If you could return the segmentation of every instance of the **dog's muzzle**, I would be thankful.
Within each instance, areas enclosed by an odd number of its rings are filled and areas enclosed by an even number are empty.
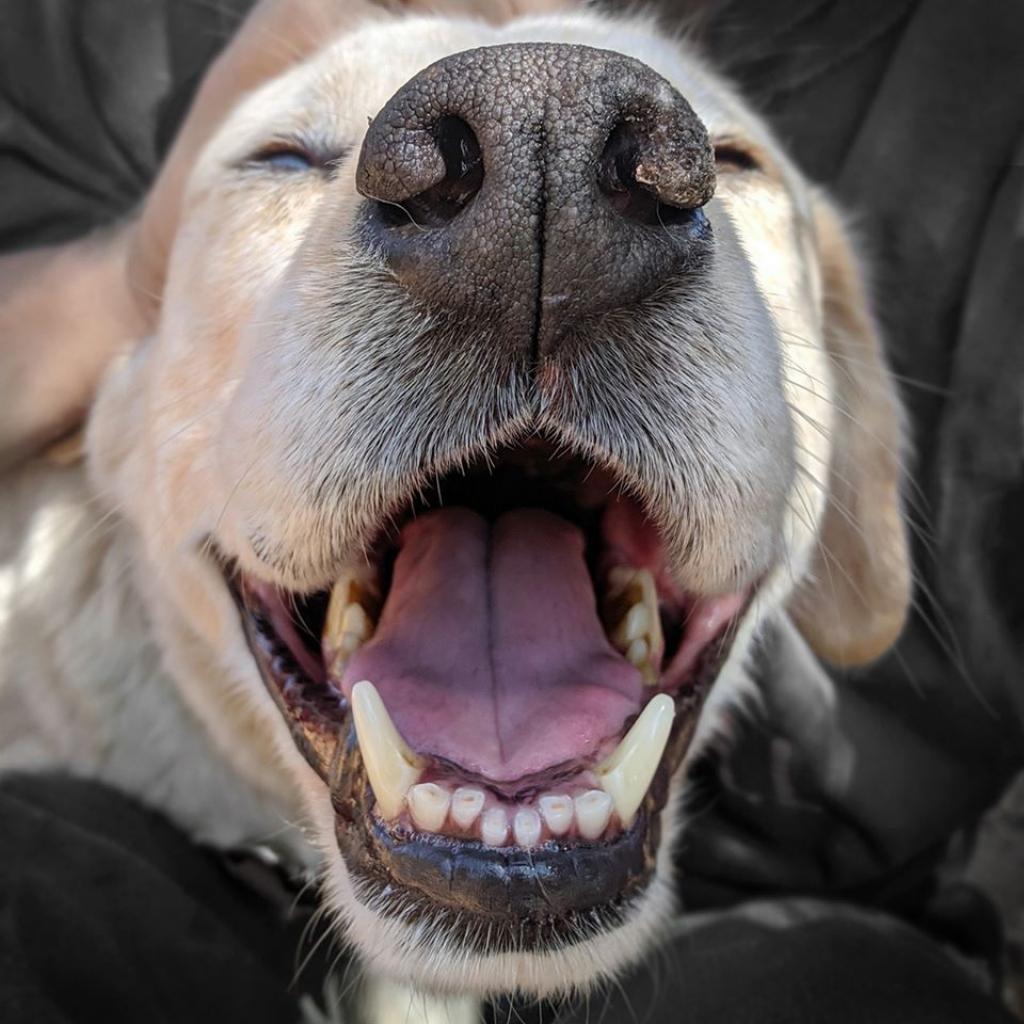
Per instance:
[[[382,914],[443,920],[482,949],[549,949],[615,925],[654,874],[669,783],[688,747],[703,700],[726,657],[750,588],[726,594],[688,592],[671,577],[664,542],[634,482],[631,495],[613,467],[568,452],[540,430],[505,447],[466,451],[457,471],[427,463],[417,484],[366,539],[361,558],[318,594],[292,593],[228,570],[256,660],[303,753],[331,790],[339,849],[363,894]],[[432,344],[498,345],[502,362],[541,378],[545,362],[571,357],[572,339],[588,321],[643,305],[666,283],[685,290],[714,249],[703,207],[714,192],[714,159],[706,130],[683,97],[645,65],[621,55],[573,45],[525,44],[484,48],[450,56],[413,77],[384,107],[368,128],[356,173],[362,200],[354,239],[375,254],[432,326]]]

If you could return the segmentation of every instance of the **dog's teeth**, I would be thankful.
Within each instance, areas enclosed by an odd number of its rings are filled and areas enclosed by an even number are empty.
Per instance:
[[[651,654],[659,659],[663,650],[664,643],[656,584],[653,575],[649,570],[643,569],[638,572],[636,581],[639,589],[642,602],[647,611],[647,638]]]
[[[648,642],[644,637],[639,637],[631,641],[626,651],[626,657],[629,662],[638,668],[642,668],[647,663],[650,653]]]
[[[541,819],[537,812],[528,808],[522,808],[516,812],[513,827],[515,842],[519,847],[534,847],[539,841],[541,833]]]
[[[334,646],[343,633],[343,619],[344,613],[350,603],[350,582],[347,577],[338,581],[332,588],[325,617],[322,642],[326,646]]]
[[[372,627],[369,617],[361,605],[357,603],[350,603],[344,610],[341,619],[341,627],[343,635],[352,635],[364,641],[371,635]]]
[[[648,685],[656,682],[664,644],[655,579],[649,570],[615,567],[608,573],[606,588],[607,609],[612,614],[618,611],[619,621],[609,635],[612,642],[643,674]]]
[[[614,631],[612,639],[620,648],[625,649],[634,641],[644,637],[648,634],[650,626],[650,614],[644,603],[635,603],[628,611]]]
[[[540,812],[549,831],[556,837],[562,836],[568,832],[573,822],[573,803],[571,797],[564,795],[546,795],[539,799]]]
[[[657,684],[660,675],[653,665],[649,640],[645,638],[640,638],[631,642],[625,653],[626,659],[633,665],[640,670],[645,684],[652,687]]]
[[[440,831],[446,819],[451,801],[451,795],[443,788],[433,783],[421,783],[411,787],[408,793],[408,804],[413,820],[420,829],[432,832]]]
[[[410,749],[396,729],[378,692],[371,682],[365,680],[354,684],[351,693],[351,705],[358,742],[367,774],[382,815],[386,820],[394,819],[401,811],[407,792],[419,779],[423,766],[422,761]]]
[[[675,712],[674,700],[667,694],[661,693],[652,698],[613,753],[597,769],[603,789],[613,801],[623,828],[630,825],[653,779],[668,741]]]
[[[345,633],[340,638],[335,649],[335,655],[331,660],[329,674],[336,679],[341,677],[343,670],[351,655],[362,646],[363,639],[355,634]]]
[[[473,824],[482,811],[485,798],[483,791],[474,787],[458,787],[452,797],[451,810],[451,816],[456,825],[463,829],[469,829]]]
[[[329,599],[321,641],[329,666],[329,674],[339,678],[351,655],[372,635],[374,624],[361,602],[372,597],[374,585],[354,571],[345,574],[335,583]]]
[[[507,840],[509,829],[506,811],[500,807],[492,807],[483,814],[481,821],[481,839],[487,845],[497,847],[503,846]]]
[[[353,572],[347,572],[340,577],[332,587],[325,618],[323,635],[326,642],[331,642],[345,632],[345,616],[351,606],[360,604],[360,596],[365,588],[359,578]]]
[[[591,840],[598,838],[605,830],[608,824],[613,807],[613,802],[608,793],[597,789],[588,791],[577,797],[574,802],[577,826],[582,837]]]
[[[609,571],[606,583],[606,596],[611,597],[616,597],[628,589],[635,579],[638,570],[625,566],[616,566]]]

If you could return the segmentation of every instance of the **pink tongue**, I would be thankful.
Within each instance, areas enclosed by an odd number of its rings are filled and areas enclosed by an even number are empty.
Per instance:
[[[639,673],[610,646],[597,613],[593,586],[584,558],[584,541],[579,530],[564,520],[541,510],[517,510],[503,515],[492,525],[466,508],[439,509],[410,523],[403,531],[391,588],[373,638],[349,661],[342,682],[346,694],[362,678],[374,682],[399,730],[414,750],[450,760],[464,769],[497,782],[517,780],[560,764],[591,759],[605,740],[619,735],[626,718],[640,709],[642,685]]]

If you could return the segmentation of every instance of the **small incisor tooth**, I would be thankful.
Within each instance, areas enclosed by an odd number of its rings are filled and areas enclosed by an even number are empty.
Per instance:
[[[540,798],[539,803],[541,814],[548,829],[554,836],[559,837],[566,834],[571,827],[573,820],[573,801],[568,795],[547,795]]]
[[[515,813],[513,828],[516,845],[523,847],[533,847],[538,843],[541,833],[541,820],[539,815],[535,810],[528,808],[521,808]]]
[[[603,790],[611,797],[623,827],[629,827],[653,779],[668,741],[675,712],[675,704],[670,695],[662,693],[655,696],[650,700],[626,735],[608,758],[596,768]]]
[[[612,798],[604,790],[590,790],[575,798],[574,804],[577,826],[581,836],[589,840],[597,839],[605,830],[609,822],[613,806]]]
[[[508,836],[509,828],[506,811],[500,807],[493,807],[484,812],[481,821],[481,839],[487,845],[497,847],[504,846]]]
[[[417,826],[426,831],[437,832],[442,828],[447,816],[451,799],[449,792],[436,784],[427,782],[416,784],[409,789],[407,798],[411,815]]]
[[[421,759],[413,753],[396,729],[378,692],[370,681],[364,680],[353,685],[350,700],[358,742],[367,774],[382,815],[387,821],[397,817],[403,806],[408,791],[418,780],[424,768]]]
[[[459,787],[454,792],[451,805],[451,816],[456,825],[464,829],[470,828],[482,811],[485,798],[483,791],[474,787]]]

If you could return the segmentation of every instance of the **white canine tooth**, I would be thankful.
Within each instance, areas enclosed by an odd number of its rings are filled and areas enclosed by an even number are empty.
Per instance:
[[[470,828],[482,811],[485,798],[483,791],[474,787],[458,787],[452,796],[451,813],[453,821],[461,828],[466,829]]]
[[[583,838],[591,840],[598,838],[606,830],[613,808],[613,802],[608,793],[596,789],[590,790],[575,798],[575,812],[578,829]]]
[[[613,753],[596,769],[604,790],[612,799],[623,827],[630,825],[654,777],[669,737],[675,712],[674,700],[667,694],[661,693],[651,699]]]
[[[378,692],[371,682],[364,680],[353,685],[350,699],[357,737],[366,771],[382,815],[386,820],[394,819],[401,811],[407,792],[419,780],[423,767],[421,759],[413,753],[396,729]]]
[[[436,784],[427,782],[412,786],[407,797],[411,815],[417,826],[425,831],[438,832],[442,828],[448,813],[451,797],[448,791]]]
[[[545,795],[540,798],[539,803],[541,813],[549,831],[556,837],[562,836],[568,832],[573,822],[573,801],[568,795]]]
[[[481,822],[481,837],[483,842],[490,846],[499,847],[504,845],[508,837],[509,827],[506,811],[500,807],[492,807],[483,814]]]
[[[539,815],[534,809],[522,808],[515,813],[513,828],[516,845],[523,847],[532,847],[538,843],[541,833],[541,820]]]

